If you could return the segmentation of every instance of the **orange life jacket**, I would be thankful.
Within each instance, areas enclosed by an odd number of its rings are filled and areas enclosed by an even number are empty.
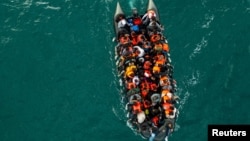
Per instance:
[[[129,42],[129,37],[126,36],[122,36],[122,38],[121,36],[119,40],[121,44],[125,44]]]
[[[169,80],[167,76],[164,76],[160,78],[160,85],[163,86],[170,85],[170,84]]]
[[[155,65],[153,68],[153,73],[155,74],[156,73],[160,73],[160,67]]]
[[[173,107],[173,105],[169,103],[163,103],[162,105],[163,109],[167,110],[171,110],[170,106],[171,107]]]
[[[170,91],[166,89],[164,89],[163,91],[162,89],[161,96],[163,97],[164,95],[168,95],[166,94],[170,92]]]
[[[163,95],[163,102],[165,103],[171,100],[166,94],[164,97]]]
[[[167,43],[163,43],[163,50],[167,52],[169,52],[170,48],[169,50],[169,45]]]
[[[169,115],[170,111],[169,110],[165,110],[165,115]]]
[[[132,38],[132,43],[133,45],[137,45],[137,38],[135,37]]]
[[[136,88],[136,84],[132,82],[128,82],[127,85],[127,89],[130,90],[134,88]]]
[[[152,123],[153,121],[154,125],[158,126],[159,118],[160,117],[156,116],[152,118]]]
[[[140,113],[142,111],[141,107],[141,103],[139,102],[135,102],[133,106],[132,107],[134,114]]]
[[[159,41],[161,37],[160,36],[159,34],[154,34],[150,37],[150,41],[154,43],[155,42]]]
[[[163,45],[160,43],[154,45],[154,50],[157,51],[162,51],[163,49]]]
[[[148,93],[148,89],[142,89],[141,92],[142,97],[145,98],[146,97]]]
[[[173,112],[173,110],[167,109],[169,110],[165,110],[165,115],[167,116],[171,113],[169,112]]]
[[[157,65],[164,65],[166,61],[164,55],[160,54],[155,57],[158,59],[155,60]]]

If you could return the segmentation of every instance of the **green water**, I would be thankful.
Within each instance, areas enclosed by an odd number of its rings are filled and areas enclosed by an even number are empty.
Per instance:
[[[135,135],[131,129],[126,125],[126,119],[121,100],[120,92],[116,75],[114,56],[114,45],[112,39],[114,35],[112,19],[117,0],[84,0],[67,0],[58,2],[31,0],[22,1],[18,0],[2,0],[0,4],[0,110],[0,141],[7,141],[144,141],[139,135]],[[170,0],[154,0],[158,7],[161,21],[165,28],[164,34],[168,37],[171,53],[171,57],[174,68],[174,76],[178,85],[178,94],[181,98],[179,109],[180,111],[176,131],[168,140],[173,141],[200,141],[207,140],[207,124],[250,124],[249,102],[250,98],[249,92],[250,66],[249,60],[250,56],[250,0],[223,0],[219,1],[211,0],[174,1]],[[131,12],[131,6],[137,7],[140,12],[145,12],[147,0],[121,0],[120,3],[126,13]]]

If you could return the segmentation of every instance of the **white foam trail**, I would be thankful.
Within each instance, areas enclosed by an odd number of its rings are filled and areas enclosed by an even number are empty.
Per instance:
[[[184,96],[183,96],[179,96],[182,97],[180,101],[180,105],[179,105],[178,109],[180,112],[183,108],[185,104],[188,100],[190,96],[190,92],[187,90],[191,87],[193,87],[197,85],[200,81],[200,73],[198,70],[194,72],[190,75],[192,76],[188,76],[187,80],[184,82],[183,83],[187,89],[186,91],[183,89],[178,89],[178,93],[180,93],[180,95],[182,95],[184,92]]]
[[[27,0],[22,4],[26,7],[24,8],[30,8],[30,7],[32,4],[33,0]]]
[[[206,14],[205,17],[205,19],[206,23],[202,25],[202,28],[209,28],[210,27],[210,23],[213,21],[215,16],[213,15]]]
[[[11,37],[7,37],[1,36],[1,45],[4,46],[9,43],[12,39]]]
[[[50,3],[48,2],[39,1],[35,3],[36,5],[37,6],[42,5],[46,5]]]
[[[199,83],[200,73],[198,70],[195,72],[193,72],[191,77],[187,82],[189,86],[194,86],[198,84]]]
[[[207,1],[208,0],[202,0],[201,2],[204,8],[205,6],[206,8]]]
[[[45,7],[45,9],[56,10],[60,10],[61,8],[62,7],[58,7],[50,6],[49,5]]]
[[[184,96],[185,97],[181,98],[180,104],[178,108],[178,109],[180,112],[183,108],[185,104],[188,100],[189,96],[190,98],[190,94],[187,90],[184,94]],[[180,91],[180,90],[179,89],[179,91]]]
[[[198,54],[200,54],[202,48],[205,48],[207,46],[208,42],[205,38],[206,37],[202,37],[201,41],[199,42],[201,43],[196,44],[196,48],[194,49],[192,54],[189,56],[190,60],[191,60]]]

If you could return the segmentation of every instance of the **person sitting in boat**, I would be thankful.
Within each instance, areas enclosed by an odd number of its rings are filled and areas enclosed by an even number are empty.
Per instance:
[[[146,118],[145,112],[144,111],[140,111],[142,112],[137,113],[137,122],[140,124],[144,122]]]
[[[149,141],[154,141],[154,139],[156,135],[158,132],[158,128],[153,126],[152,128],[151,126],[150,133],[151,131],[151,136],[149,137]]]
[[[140,33],[139,32],[141,28],[142,20],[141,22],[141,17],[139,16],[136,8],[135,8],[131,10],[133,11],[132,12],[133,14],[131,18],[128,18],[128,24],[130,27],[130,31],[135,31],[136,33]]]
[[[176,115],[177,109],[175,107],[171,107],[171,110],[166,110],[165,112],[166,116],[165,114],[166,118],[174,119]]]
[[[150,101],[144,98],[142,102],[143,104],[143,108],[147,117],[147,119],[150,119],[149,115],[150,113],[149,112],[149,108],[152,106]]]
[[[145,61],[143,65],[143,69],[148,70],[150,69],[152,65],[151,61],[147,60],[148,61]]]
[[[156,13],[152,10],[150,10],[145,14],[144,15],[142,18],[143,23],[144,25],[148,25],[152,17],[156,17]]]
[[[134,24],[134,23],[133,19],[128,19],[128,26],[130,27],[130,31],[135,31],[133,32],[139,33],[140,29],[139,25]]]
[[[130,38],[131,36],[132,45],[135,45],[133,46],[137,45],[137,35],[135,31],[131,31],[131,35]]]
[[[163,103],[162,106],[165,111],[165,118],[170,118],[171,119],[175,118],[175,117],[177,110],[173,104],[169,103]]]
[[[171,90],[172,88],[170,84],[170,81],[167,75],[162,75],[164,76],[160,76],[160,82],[159,83],[163,90],[164,89]]]
[[[121,55],[125,58],[131,58],[133,55],[133,49],[132,45],[127,45],[129,46],[124,47],[121,53]]]
[[[119,40],[121,37],[127,35],[125,34],[129,34],[128,30],[124,28],[119,28],[118,31],[118,36],[116,37],[118,37],[117,41],[119,42]]]
[[[118,24],[117,25],[118,29],[125,28],[125,29],[129,26],[124,15],[120,15],[118,18]]]
[[[118,38],[121,38],[119,37],[125,34],[128,34],[129,33],[129,29],[130,29],[125,17],[125,15],[121,14],[117,17],[116,22],[117,22],[118,34]]]
[[[152,77],[152,73],[151,70],[144,70],[144,77],[150,79]]]
[[[162,70],[160,74],[162,76],[167,75],[170,79],[171,81],[173,77],[173,68],[169,62],[167,62],[162,66],[161,67],[162,69],[160,70]]]
[[[141,102],[137,101],[136,103],[135,101],[132,107],[133,113],[136,114],[142,112],[142,106]]]
[[[155,30],[152,32],[148,33],[150,37],[150,41],[153,43],[155,43],[161,40],[161,34],[160,34]]]
[[[142,99],[141,95],[137,93],[137,94],[130,95],[129,98],[129,103],[132,104],[136,103],[137,102],[141,102],[142,100]]]
[[[149,109],[149,114],[150,112],[149,116],[151,117],[160,116],[162,112],[162,109],[160,105],[158,104],[160,103],[155,103],[154,105],[153,103]]]
[[[142,22],[142,20],[139,14],[138,13],[137,9],[135,8],[133,8],[132,10],[133,18],[132,16],[133,22],[133,24],[138,26],[140,29]]]
[[[130,90],[128,90],[127,95],[128,96],[136,94],[140,92],[140,88],[136,87],[137,88],[134,88]]]
[[[142,47],[144,50],[146,54],[150,53],[152,48],[152,46],[150,42],[149,41],[145,41],[142,45]]]
[[[160,127],[164,127],[166,128],[162,130],[167,130],[165,131],[166,135],[164,140],[167,141],[168,141],[168,138],[170,134],[174,131],[174,123],[173,119],[163,118],[165,119],[159,122],[163,122],[163,125]]]
[[[179,97],[175,95],[172,95],[174,94],[169,91],[170,90],[165,89],[163,91],[162,89],[161,95],[163,104],[164,103],[170,103],[175,104],[179,99]]]
[[[137,86],[140,84],[140,80],[138,76],[137,75],[132,78],[132,82]]]
[[[168,44],[166,43],[161,43],[162,45],[162,52],[166,57],[168,53],[169,53],[170,49]]]
[[[144,42],[146,42],[146,38],[144,34],[139,34],[137,37],[137,43],[139,46],[143,45]]]
[[[141,72],[143,70],[143,66],[144,62],[145,61],[144,56],[142,57],[137,57],[136,59],[136,63],[139,70],[138,71],[138,76],[139,75],[142,73],[139,73],[139,71]]]
[[[153,117],[151,121],[152,121],[152,125],[156,127],[158,127],[159,123],[159,119],[158,115],[157,115]]]
[[[161,32],[165,29],[157,22],[155,17],[150,18],[152,19],[147,27],[148,30],[151,31],[155,30],[160,33]]]
[[[127,78],[133,79],[134,75],[135,77],[135,72],[137,69],[137,67],[133,64],[135,63],[130,63],[128,67],[126,68],[125,75],[124,77]]]
[[[135,46],[133,47],[135,51],[134,52],[136,57],[139,58],[144,56],[145,52],[140,46]]]
[[[129,34],[123,34],[125,35],[121,35],[119,38],[119,43],[123,45],[128,44],[130,41]]]
[[[121,50],[119,54],[122,56],[119,58],[119,62],[118,66],[122,68],[125,66],[123,66],[126,61],[132,58],[133,58],[133,49],[131,45],[129,44],[128,44],[124,45],[124,46]]]
[[[141,90],[141,91],[145,90],[149,91],[150,89],[150,83],[145,79],[144,78],[141,82],[140,86]]]
[[[158,85],[154,82],[150,82],[150,90],[154,92],[156,92],[158,89]]]
[[[161,53],[163,50],[163,45],[159,42],[157,42],[155,43],[153,48],[155,53]]]
[[[129,80],[128,80],[124,83],[126,83],[126,88],[128,91],[137,87],[137,86],[131,79]]]
[[[153,70],[153,74],[158,77],[160,72],[161,72],[161,67],[158,65],[154,65]]]
[[[162,66],[164,66],[166,62],[166,60],[165,56],[161,53],[157,53],[154,57],[154,64],[161,67]]]
[[[144,88],[145,89],[141,89],[141,95],[145,100],[147,96],[148,96],[149,90]]]

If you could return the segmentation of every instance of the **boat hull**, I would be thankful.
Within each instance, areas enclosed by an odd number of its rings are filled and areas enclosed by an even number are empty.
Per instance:
[[[164,141],[171,135],[174,130],[176,120],[178,115],[178,111],[176,105],[178,102],[178,96],[176,95],[177,87],[176,82],[173,78],[173,69],[171,62],[169,48],[167,40],[163,34],[162,27],[158,10],[153,0],[148,0],[147,11],[144,15],[139,15],[136,17],[131,16],[127,18],[121,7],[119,2],[117,3],[113,21],[117,45],[115,48],[117,69],[123,90],[123,97],[127,106],[126,110],[128,113],[128,124],[145,138],[150,139],[153,141]],[[150,30],[150,25],[152,22],[155,18],[154,28],[159,23],[158,29]],[[133,21],[132,23],[124,25],[124,27],[120,27],[122,20],[129,22],[129,21]],[[146,62],[152,63],[149,69],[145,67]],[[138,41],[140,35],[144,36],[143,41]],[[144,88],[144,83],[150,83],[149,87]],[[148,23],[143,21],[144,16],[148,18]],[[141,22],[134,22],[137,18],[142,19]],[[154,18],[150,18],[149,12],[153,13]],[[154,35],[159,35],[160,38],[153,39]],[[144,46],[148,43],[151,48],[147,48]],[[167,77],[166,84],[162,79]],[[164,58],[160,62],[158,58]],[[144,93],[145,88],[148,92]],[[161,68],[156,71],[155,68]],[[137,81],[133,81],[136,77]],[[139,102],[139,108],[137,107]],[[165,99],[171,97],[167,100]]]

